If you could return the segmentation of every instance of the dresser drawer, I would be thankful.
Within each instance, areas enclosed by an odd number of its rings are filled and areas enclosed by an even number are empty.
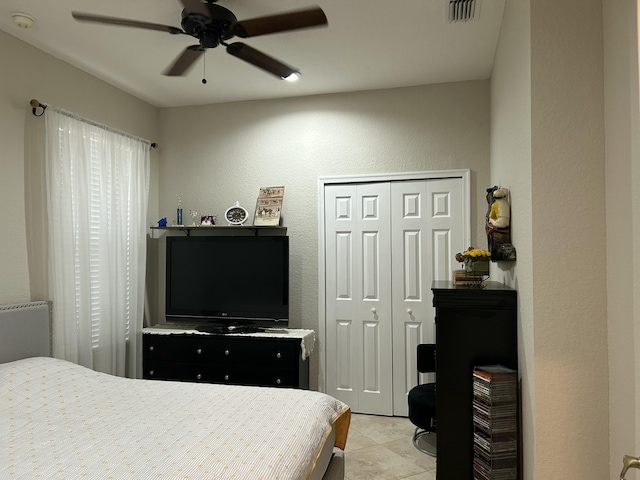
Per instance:
[[[170,380],[211,383],[219,381],[217,372],[211,366],[204,364],[177,362],[153,361],[148,361],[144,363],[143,379]]]
[[[245,368],[231,367],[225,368],[223,367],[219,373],[214,375],[214,382],[239,385],[279,387],[297,387],[297,376],[294,370],[290,369],[266,368]]]
[[[281,367],[289,365],[296,361],[300,351],[299,342],[275,341],[271,339],[221,338],[215,340],[215,360],[222,363],[232,363],[235,365],[250,365],[262,367]]]
[[[215,357],[214,345],[209,337],[197,335],[146,335],[143,343],[144,347],[143,358],[146,361],[161,361],[193,363],[206,362],[211,362]]]

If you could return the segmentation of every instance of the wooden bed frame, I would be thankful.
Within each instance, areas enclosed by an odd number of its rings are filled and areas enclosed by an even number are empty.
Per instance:
[[[4,363],[31,357],[52,357],[52,301],[38,301],[26,303],[7,305],[0,305],[0,363]],[[340,449],[324,449],[317,464],[326,463],[327,467],[323,474],[317,468],[308,480],[343,480],[345,471],[344,464],[344,454]]]

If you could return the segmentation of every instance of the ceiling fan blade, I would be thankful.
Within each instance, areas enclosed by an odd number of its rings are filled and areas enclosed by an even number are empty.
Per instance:
[[[188,71],[205,51],[203,47],[199,45],[193,45],[186,48],[176,59],[172,65],[163,72],[163,75],[170,76],[180,76],[185,75]]]
[[[210,12],[208,6],[201,0],[180,0],[187,12],[194,13],[202,15],[206,17],[211,17]]]
[[[175,27],[166,25],[113,17],[89,14],[74,11],[72,14],[73,18],[79,21],[104,24],[140,28],[166,32],[173,34],[181,34],[185,33],[182,29]]]
[[[320,7],[315,7],[304,10],[256,18],[240,21],[233,26],[233,31],[236,36],[244,38],[253,37],[261,35],[306,28],[327,25],[328,23],[326,16]]]
[[[280,78],[286,78],[292,74],[297,73],[297,70],[249,46],[241,42],[235,42],[227,46],[227,52],[232,55],[268,72]]]

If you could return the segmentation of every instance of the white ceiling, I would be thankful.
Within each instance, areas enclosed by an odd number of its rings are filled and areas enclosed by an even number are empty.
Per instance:
[[[34,46],[158,107],[196,105],[236,101],[367,90],[490,78],[505,0],[481,0],[479,17],[473,21],[452,23],[447,22],[448,0],[292,0],[220,0],[219,4],[231,10],[241,20],[295,10],[316,5],[323,9],[330,23],[327,27],[281,33],[242,40],[247,44],[300,70],[302,77],[296,84],[284,81],[226,53],[223,47],[210,49],[185,77],[167,77],[160,74],[186,46],[198,43],[193,37],[139,29],[77,22],[71,16],[71,11],[126,18],[180,27],[182,4],[177,0],[1,0],[0,5],[0,29]],[[16,27],[12,21],[12,12],[27,13],[36,19],[30,29]],[[201,83],[206,66],[207,84]]]

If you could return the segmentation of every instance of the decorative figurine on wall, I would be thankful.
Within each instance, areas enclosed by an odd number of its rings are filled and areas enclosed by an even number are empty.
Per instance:
[[[509,190],[505,188],[499,188],[495,186],[487,190],[487,196],[488,208],[486,216],[486,231],[488,243],[488,249],[491,253],[491,261],[516,261],[516,251],[510,240],[510,213]]]

